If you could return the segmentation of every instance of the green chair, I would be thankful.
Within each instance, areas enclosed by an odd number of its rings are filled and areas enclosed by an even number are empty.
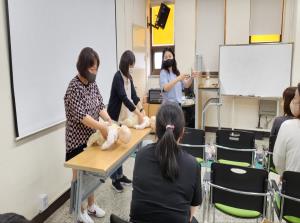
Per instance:
[[[247,167],[254,166],[255,150],[256,152],[255,145],[255,136],[253,132],[222,129],[221,129],[216,131],[216,161],[223,164],[234,165],[243,167]]]
[[[283,219],[284,220],[289,223],[300,223],[300,172],[284,171],[282,178],[282,185],[280,191],[278,187],[274,180],[272,180],[272,187],[273,191],[272,195],[273,201],[273,211],[274,209],[281,223]]]
[[[211,205],[213,209],[213,222],[215,222],[215,209],[217,209],[225,214],[238,218],[247,219],[256,219],[266,216],[268,191],[268,172],[265,170],[246,167],[240,167],[233,165],[229,165],[218,163],[213,163],[211,167],[211,182],[209,182],[209,194],[208,216],[210,216]]]

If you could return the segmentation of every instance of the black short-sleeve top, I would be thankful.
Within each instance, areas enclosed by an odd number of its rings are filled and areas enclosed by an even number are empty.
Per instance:
[[[190,218],[190,207],[200,205],[202,201],[201,182],[201,170],[194,157],[193,157],[184,151],[180,151],[178,157],[179,174],[177,179],[173,182],[168,181],[162,176],[158,159],[155,154],[155,150],[156,144],[151,144],[138,151],[135,162],[133,177],[133,188],[130,215],[130,220],[135,223],[144,222],[150,222],[161,223],[165,222],[180,223],[188,223]]]

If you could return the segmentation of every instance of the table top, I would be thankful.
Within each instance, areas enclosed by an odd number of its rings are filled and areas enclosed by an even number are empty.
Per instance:
[[[72,168],[74,169],[100,173],[102,175],[107,175],[110,170],[115,167],[118,163],[131,154],[137,144],[141,142],[145,136],[149,134],[151,130],[150,128],[147,128],[143,130],[130,129],[132,133],[131,141],[127,144],[120,143],[119,141],[113,145],[110,149],[106,150],[101,150],[100,146],[94,146],[86,148],[84,151],[65,163],[64,166],[68,168]]]

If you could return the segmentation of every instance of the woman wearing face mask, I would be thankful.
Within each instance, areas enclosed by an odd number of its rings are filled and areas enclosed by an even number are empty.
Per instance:
[[[99,117],[111,123],[111,119],[106,111],[101,94],[95,81],[97,73],[100,63],[98,54],[91,48],[88,47],[81,50],[77,63],[77,67],[78,73],[70,82],[64,97],[65,110],[66,116],[66,161],[81,153],[86,146],[86,143],[89,137],[98,129],[106,139],[107,135],[107,127],[104,122],[99,122]],[[105,213],[94,201],[94,196],[93,194],[88,197],[88,206],[87,210],[82,209],[78,217],[78,221],[86,223],[92,223],[94,222],[89,215],[92,215],[98,217],[103,217]],[[77,176],[77,171],[73,169],[73,181],[75,181]]]
[[[113,79],[108,107],[108,113],[112,119],[118,122],[122,121],[134,114],[138,117],[139,124],[141,124],[145,115],[140,99],[136,93],[135,88],[132,77],[132,72],[135,62],[135,57],[132,51],[127,50],[122,54],[119,65],[119,71],[116,72]],[[122,165],[111,177],[112,181],[112,185],[114,189],[118,192],[123,192],[123,185],[130,185],[131,181],[123,174]]]
[[[185,74],[180,74],[179,70],[177,68],[177,63],[175,59],[175,55],[172,49],[170,48],[166,48],[163,52],[162,58],[163,57],[162,65],[160,75],[160,87],[162,91],[163,99],[164,102],[169,101],[175,102],[181,105],[182,99],[182,92],[183,88],[189,88],[191,85],[194,77],[197,75],[195,71],[190,78],[189,75]]]
[[[282,175],[284,171],[291,171],[300,172],[300,161],[299,163],[300,157],[300,95],[299,97],[300,89],[300,84],[299,82],[294,97],[290,104],[290,108],[293,115],[294,115],[295,119],[291,119],[286,121],[281,125],[276,141],[274,149],[273,159],[275,166],[277,172]]]

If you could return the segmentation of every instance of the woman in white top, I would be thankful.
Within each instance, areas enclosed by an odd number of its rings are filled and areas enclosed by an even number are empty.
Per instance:
[[[276,170],[281,176],[284,171],[291,171],[300,172],[300,94],[299,96],[300,90],[300,84],[299,82],[296,90],[294,98],[290,103],[291,113],[297,118],[285,121],[281,126],[275,144],[273,158]]]

